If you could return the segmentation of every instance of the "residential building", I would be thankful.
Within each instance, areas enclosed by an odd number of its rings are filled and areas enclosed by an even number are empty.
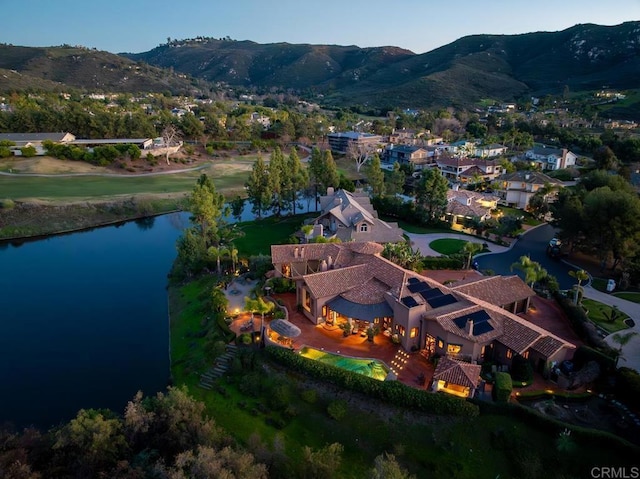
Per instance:
[[[452,183],[474,183],[476,178],[481,181],[491,181],[503,173],[503,168],[498,160],[491,160],[484,158],[453,157],[442,155],[436,158],[437,165],[443,175]]]
[[[539,145],[525,152],[525,156],[526,160],[531,162],[543,170],[555,170],[567,168],[575,165],[578,156],[566,149],[559,149],[550,147],[543,145]]]
[[[464,398],[473,397],[477,388],[481,371],[481,366],[479,365],[456,360],[448,357],[443,357],[438,359],[432,380],[430,389],[434,392],[445,392],[449,394]]]
[[[446,219],[451,224],[454,229],[461,229],[467,227],[472,219],[477,218],[481,221],[491,218],[491,211],[496,208],[499,198],[495,196],[479,192],[464,190],[455,187],[447,191],[447,206]]]
[[[352,193],[342,189],[335,191],[330,187],[325,196],[320,197],[321,214],[312,221],[314,228],[311,238],[318,236],[322,236],[326,238],[337,238],[343,242],[354,241],[373,241],[381,243],[404,241],[403,233],[396,223],[390,223],[380,220],[370,201],[369,197],[366,193],[358,192]]]
[[[312,323],[334,325],[347,322],[357,328],[379,327],[383,334],[397,341],[407,351],[422,350],[427,357],[437,355],[470,362],[479,362],[488,359],[510,366],[512,358],[517,355],[527,358],[538,372],[547,372],[552,362],[558,363],[572,356],[576,346],[510,312],[525,307],[520,289],[510,296],[512,282],[523,281],[516,277],[504,283],[496,280],[474,286],[447,287],[430,278],[402,268],[380,256],[383,246],[375,243],[352,242],[348,243],[326,243],[271,245],[271,254],[276,274],[296,281],[297,300],[302,312]],[[493,299],[490,293],[505,285],[509,287],[499,299]],[[505,309],[493,303],[516,305]],[[486,299],[471,296],[474,291]]]
[[[350,131],[350,132],[329,133],[327,136],[330,148],[333,153],[345,154],[351,145],[362,148],[377,148],[383,141],[382,136],[373,134]]]
[[[421,147],[413,145],[398,145],[390,144],[384,150],[382,160],[387,163],[411,164],[415,170],[421,170],[426,166],[434,164],[434,160],[436,156],[436,149],[428,147]]]
[[[563,187],[562,182],[543,173],[535,171],[517,171],[517,172],[506,174],[498,178],[498,183],[496,192],[504,204],[523,209],[527,207],[530,199],[537,191],[548,184],[555,187]],[[552,191],[548,196],[547,201],[553,201],[556,193]]]
[[[70,143],[75,140],[75,136],[68,132],[60,132],[56,133],[46,132],[44,133],[0,133],[0,141],[8,141],[12,142],[16,145],[11,148],[14,154],[19,154],[20,148],[31,146],[35,148],[37,155],[44,155],[45,151],[43,146],[43,142],[48,140],[57,143]]]
[[[483,158],[487,157],[491,158],[505,155],[508,149],[506,146],[499,144],[494,143],[489,145],[477,146],[474,151],[475,156]]]

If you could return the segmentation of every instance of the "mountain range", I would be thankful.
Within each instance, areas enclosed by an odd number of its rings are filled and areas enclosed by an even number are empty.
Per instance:
[[[640,22],[635,21],[613,26],[582,24],[557,32],[541,32],[516,35],[476,35],[464,37],[430,52],[419,54],[396,47],[359,48],[355,46],[320,45],[278,43],[268,44],[203,37],[169,42],[146,52],[116,54],[73,47],[30,48],[0,45],[0,68],[16,72],[41,88],[50,89],[55,82],[88,90],[197,92],[221,83],[234,87],[254,88],[260,91],[287,90],[305,95],[322,93],[325,103],[340,105],[357,104],[384,107],[470,106],[482,99],[510,101],[530,95],[561,94],[566,86],[572,91],[594,90],[603,88],[626,89],[638,88],[640,76]],[[15,89],[15,84],[5,72],[0,72],[0,90]]]

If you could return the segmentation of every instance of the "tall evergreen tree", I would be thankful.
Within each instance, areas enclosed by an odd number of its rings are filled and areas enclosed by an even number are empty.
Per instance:
[[[250,175],[245,185],[247,189],[248,199],[252,206],[252,211],[260,219],[263,213],[270,205],[271,194],[269,180],[269,174],[266,165],[262,159],[262,157],[259,157],[254,164]]]
[[[276,216],[280,216],[282,210],[285,206],[285,199],[286,191],[290,182],[286,168],[284,155],[283,154],[279,147],[276,147],[270,156],[270,160],[268,168],[268,180],[269,190],[271,194],[271,206]]]
[[[340,183],[340,177],[338,172],[337,167],[330,150],[325,150],[323,154],[323,170],[322,179],[323,193],[326,193],[327,187],[332,187],[337,188]]]
[[[424,216],[424,220],[428,223],[436,223],[446,214],[447,200],[448,182],[438,169],[428,169],[423,173],[423,177],[416,189],[416,200]]]
[[[393,168],[393,169],[385,179],[385,193],[391,195],[402,194],[406,178],[404,171],[402,171],[398,162],[395,162]]]
[[[308,173],[302,164],[294,147],[287,160],[286,165],[287,176],[291,179],[287,185],[286,198],[289,204],[289,209],[296,215],[296,207],[298,196],[309,184],[309,178]]]
[[[384,196],[385,192],[384,173],[381,168],[381,164],[379,156],[375,153],[371,158],[370,162],[367,164],[365,172],[373,197],[380,197]]]

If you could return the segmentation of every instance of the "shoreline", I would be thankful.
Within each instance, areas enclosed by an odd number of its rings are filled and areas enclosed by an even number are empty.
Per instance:
[[[144,219],[182,211],[178,199],[154,199],[134,197],[125,199],[97,202],[51,204],[35,202],[17,202],[13,208],[7,209],[0,209],[0,245],[20,241],[34,241],[53,236],[68,234]]]

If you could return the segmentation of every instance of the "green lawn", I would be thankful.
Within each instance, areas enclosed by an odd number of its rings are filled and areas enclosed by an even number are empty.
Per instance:
[[[629,317],[625,313],[619,312],[616,320],[612,324],[607,317],[611,311],[611,307],[602,303],[589,299],[583,299],[582,302],[583,307],[587,310],[589,319],[610,333],[612,333],[629,328],[623,321]]]
[[[303,222],[306,218],[315,217],[315,213],[283,217],[279,218],[271,217],[256,221],[240,223],[239,228],[245,235],[234,242],[240,256],[245,256],[261,254],[270,255],[270,246],[273,244],[285,244],[290,242],[289,238],[302,226]]]
[[[536,226],[543,223],[536,219],[528,212],[515,208],[504,206],[500,206],[496,209],[502,212],[504,216],[510,216],[523,217],[523,224],[531,226]]]
[[[452,239],[445,238],[432,241],[429,245],[430,248],[436,251],[441,254],[446,255],[450,255],[459,253],[467,242],[463,240],[459,239]]]
[[[637,303],[640,303],[640,292],[620,292],[618,293],[614,293],[614,296],[630,301]]]
[[[180,193],[192,190],[196,180],[202,173],[206,173],[212,178],[217,189],[223,193],[237,193],[242,191],[248,174],[244,169],[224,168],[231,164],[225,164],[203,169],[198,171],[165,175],[138,177],[127,176],[117,177],[88,176],[74,177],[50,177],[0,176],[0,197],[15,199],[37,198],[59,200],[74,200],[88,198],[100,198],[123,195]]]
[[[607,292],[606,289],[608,280],[604,278],[600,278],[594,277],[592,279],[591,286],[595,289],[602,292]]]

